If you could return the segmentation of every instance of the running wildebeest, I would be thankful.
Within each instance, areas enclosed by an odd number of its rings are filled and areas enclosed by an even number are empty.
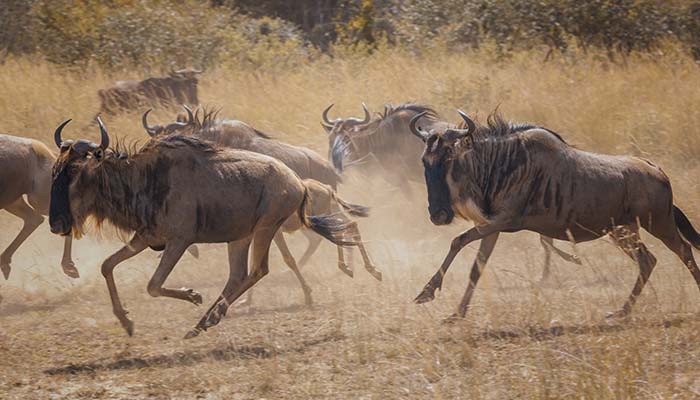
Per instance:
[[[400,188],[402,192],[411,197],[410,182],[422,183],[424,179],[420,159],[425,144],[413,134],[409,126],[410,121],[418,115],[423,130],[441,132],[458,126],[439,119],[437,112],[429,106],[413,103],[405,103],[395,107],[386,105],[383,113],[372,119],[363,102],[364,119],[353,118],[329,120],[328,113],[333,104],[326,108],[322,114],[322,125],[328,133],[329,145],[329,158],[340,173],[348,166],[357,164],[362,173],[367,176],[375,176],[377,170],[381,171],[380,175],[390,183]],[[540,234],[540,241],[545,253],[545,259],[541,281],[546,281],[550,275],[551,255],[552,251],[565,260],[580,265],[580,259],[555,247],[552,239]]]
[[[53,169],[53,181],[51,189],[50,222],[52,232],[63,235],[80,235],[88,218],[94,219],[98,228],[105,220],[124,232],[135,232],[130,242],[103,262],[102,269],[110,294],[114,313],[129,335],[133,334],[133,324],[120,302],[113,276],[116,265],[149,247],[165,251],[146,289],[151,296],[167,296],[197,304],[202,304],[202,296],[193,290],[164,288],[163,284],[186,249],[194,243],[228,243],[229,259],[229,279],[221,295],[186,337],[190,338],[218,323],[233,302],[268,273],[269,247],[277,231],[290,216],[296,213],[303,224],[337,245],[352,245],[356,243],[344,239],[345,232],[354,222],[347,223],[328,216],[308,216],[305,210],[311,193],[301,179],[280,161],[257,153],[216,147],[194,137],[185,135],[170,135],[151,140],[140,150],[127,155],[118,150],[108,151],[109,135],[98,117],[101,136],[100,145],[83,140],[71,142],[61,140],[61,131],[70,120],[62,123],[53,134],[61,150]],[[248,249],[252,248],[252,267],[248,273]]]
[[[0,269],[7,280],[11,270],[11,260],[14,253],[44,220],[43,215],[48,215],[49,210],[51,186],[51,169],[56,157],[45,144],[35,140],[0,134],[0,209],[4,209],[23,220],[24,224],[20,232],[7,248],[0,254]],[[64,273],[71,278],[78,278],[79,274],[71,257],[72,238],[66,236],[64,244],[64,249],[61,263]]]
[[[568,145],[560,135],[546,128],[508,123],[495,113],[489,117],[487,126],[479,126],[460,110],[465,129],[448,129],[443,132],[426,133],[419,125],[420,113],[410,122],[411,131],[426,144],[422,158],[429,197],[430,220],[436,225],[450,224],[455,216],[474,221],[476,226],[459,235],[453,240],[447,255],[439,269],[414,301],[423,303],[434,299],[436,289],[441,288],[444,275],[458,252],[472,241],[481,240],[478,256],[472,267],[469,284],[454,318],[463,318],[482,272],[501,232],[533,231],[556,239],[583,242],[609,235],[618,246],[639,265],[640,273],[628,299],[620,310],[607,314],[611,317],[627,315],[650,276],[657,260],[640,240],[639,227],[643,228],[660,240],[682,260],[700,288],[700,273],[693,256],[691,246],[700,249],[700,236],[680,209],[674,205],[670,180],[661,169],[650,161],[637,157],[604,155],[583,151]]]
[[[196,117],[188,106],[183,106],[187,113],[187,119],[181,118],[177,121],[164,125],[149,126],[147,119],[150,109],[142,115],[142,124],[147,133],[152,137],[177,133],[187,133],[220,146],[257,152],[277,159],[281,161],[295,172],[303,179],[312,179],[327,185],[335,192],[340,181],[340,177],[329,163],[315,152],[305,147],[292,145],[272,138],[241,121],[216,119],[216,113],[203,111],[202,121],[199,117],[199,109]],[[297,265],[303,266],[320,245],[321,239],[318,235],[313,234],[308,236],[309,245]],[[376,269],[368,257],[364,247],[360,242],[358,246],[363,258],[365,269],[371,272],[373,276],[378,277]],[[342,248],[338,248],[338,266],[340,270],[352,277],[352,270],[344,260]],[[283,245],[284,238],[281,233],[275,242]],[[321,214],[331,210],[318,209]],[[294,230],[284,229],[287,233]],[[360,236],[358,231],[355,236]]]
[[[198,83],[197,76],[204,71],[193,69],[182,69],[176,71],[172,69],[167,77],[153,77],[140,81],[133,80],[117,81],[113,87],[99,90],[98,94],[100,101],[100,109],[97,115],[104,114],[114,115],[123,111],[135,110],[145,105],[156,106],[171,106],[184,103],[191,104],[199,104],[197,87]]]

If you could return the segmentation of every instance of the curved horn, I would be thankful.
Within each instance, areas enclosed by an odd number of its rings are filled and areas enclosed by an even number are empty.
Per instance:
[[[151,136],[155,136],[160,128],[161,128],[159,125],[151,126],[148,125],[147,118],[148,114],[153,110],[149,109],[143,114],[142,119],[142,124],[147,133]]]
[[[474,133],[476,129],[476,125],[474,121],[465,113],[462,111],[458,109],[457,111],[466,123],[468,128],[467,134],[472,134]]]
[[[409,127],[412,133],[422,140],[422,141],[426,142],[429,136],[429,134],[416,127],[416,124],[418,120],[422,117],[427,114],[427,111],[423,111],[412,118],[409,123]]]
[[[195,118],[191,109],[185,104],[182,105],[186,111],[188,115],[188,120],[186,124],[189,125],[193,124],[195,119]]]
[[[329,125],[333,125],[339,121],[339,119],[338,119],[331,121],[328,118],[328,114],[329,110],[335,105],[332,103],[323,111],[322,116],[323,122],[324,122]]]
[[[62,140],[61,133],[63,129],[72,119],[67,119],[67,120],[60,124],[56,129],[54,135],[54,139],[56,144],[58,148],[60,148],[63,141]]]
[[[99,147],[103,150],[107,150],[107,149],[109,145],[109,137],[106,129],[100,117],[98,115],[97,120],[98,124],[100,128],[101,136],[101,142]]]
[[[363,101],[362,106],[364,113],[364,120],[360,122],[364,124],[365,124],[369,122],[370,120],[370,113],[367,108],[365,103]]]

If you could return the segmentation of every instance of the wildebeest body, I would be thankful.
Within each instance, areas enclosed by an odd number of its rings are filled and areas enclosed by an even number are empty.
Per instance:
[[[38,141],[4,134],[0,134],[0,209],[4,209],[23,220],[24,224],[22,229],[14,240],[0,256],[0,268],[7,279],[11,269],[10,265],[12,256],[22,243],[44,220],[43,215],[48,215],[51,184],[51,169],[56,156],[43,144]],[[74,278],[78,278],[78,272],[71,258],[71,238],[66,238],[64,245],[64,251],[61,264],[66,275]]]
[[[432,222],[437,225],[449,224],[455,215],[474,221],[476,226],[455,238],[440,268],[416,299],[420,303],[432,300],[436,289],[441,287],[444,275],[458,252],[472,241],[481,240],[479,254],[473,266],[469,284],[459,308],[459,318],[465,315],[479,278],[501,232],[534,231],[553,238],[578,242],[592,240],[608,234],[622,250],[639,264],[640,273],[631,294],[622,308],[612,315],[627,315],[651,274],[657,260],[641,241],[637,230],[643,228],[659,239],[683,260],[700,288],[700,272],[693,257],[690,245],[700,249],[700,237],[681,210],[674,205],[670,181],[659,167],[647,160],[635,157],[601,155],[583,151],[570,146],[556,133],[544,128],[506,123],[497,116],[489,117],[489,127],[479,127],[461,111],[468,129],[449,129],[444,132],[430,133],[415,129],[415,124],[411,124],[413,132],[427,143],[422,157],[429,196],[429,210]]]

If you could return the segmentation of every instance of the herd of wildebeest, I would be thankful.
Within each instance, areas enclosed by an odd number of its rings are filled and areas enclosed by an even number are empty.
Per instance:
[[[325,238],[338,247],[338,267],[351,277],[354,272],[344,259],[343,247],[358,246],[366,270],[380,282],[383,275],[372,263],[352,216],[368,217],[368,208],[345,201],[335,193],[347,168],[369,176],[379,176],[408,196],[413,182],[426,182],[429,217],[434,225],[450,224],[456,215],[475,224],[453,240],[444,261],[414,301],[422,303],[432,300],[455,256],[470,242],[481,240],[463,300],[450,320],[464,317],[481,274],[501,232],[533,231],[539,234],[545,253],[543,280],[547,278],[552,250],[567,261],[580,263],[578,258],[554,247],[553,239],[580,242],[608,236],[639,265],[639,276],[624,306],[608,317],[627,316],[653,270],[657,260],[639,238],[639,227],[644,228],[679,256],[700,287],[700,273],[690,246],[700,249],[700,236],[680,209],[674,205],[670,180],[656,164],[638,157],[595,154],[570,146],[561,135],[544,127],[506,122],[497,112],[481,125],[459,110],[460,123],[443,121],[429,106],[411,103],[385,107],[373,116],[363,103],[363,117],[329,119],[330,106],[320,114],[329,145],[328,161],[310,149],[279,141],[243,122],[219,117],[218,112],[198,107],[197,90],[197,70],[172,71],[168,77],[118,83],[114,88],[99,91],[102,116],[139,108],[182,105],[186,112],[159,126],[148,122],[149,108],[142,116],[142,123],[149,140],[137,150],[113,143],[99,115],[95,120],[100,129],[101,143],[64,138],[63,131],[70,119],[60,124],[53,133],[58,156],[40,141],[0,134],[0,207],[24,220],[23,228],[0,257],[0,269],[8,279],[12,255],[48,214],[51,231],[66,238],[61,265],[66,276],[80,277],[71,257],[71,239],[82,235],[89,220],[98,227],[105,222],[132,236],[128,243],[104,260],[100,269],[106,281],[115,315],[130,336],[134,327],[120,301],[112,273],[117,264],[149,248],[163,253],[147,288],[149,295],[172,297],[201,305],[203,297],[192,289],[163,288],[169,274],[187,249],[196,254],[196,243],[228,243],[229,278],[221,294],[186,337],[191,339],[219,322],[231,304],[268,273],[268,254],[273,240],[300,283],[307,303],[312,303],[311,290],[299,271]],[[297,264],[282,234],[299,230],[309,237],[309,246]]]

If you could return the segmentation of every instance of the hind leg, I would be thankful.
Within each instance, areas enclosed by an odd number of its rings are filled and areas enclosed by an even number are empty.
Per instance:
[[[262,227],[253,234],[252,249],[252,264],[250,273],[244,279],[240,284],[230,288],[222,294],[222,299],[213,304],[209,311],[203,316],[195,327],[186,334],[185,339],[193,338],[198,335],[203,331],[219,323],[226,314],[228,307],[237,299],[261,279],[269,273],[269,248],[277,231],[283,220],[272,226]]]
[[[700,289],[700,270],[694,258],[690,244],[683,239],[681,237],[676,227],[674,225],[673,229],[668,229],[666,234],[658,234],[658,232],[650,232],[655,236],[664,242],[664,244],[678,256],[683,262],[686,267],[693,277],[699,289]]]
[[[307,229],[303,229],[302,232],[307,238],[309,242],[308,246],[306,250],[301,257],[298,263],[298,266],[300,269],[305,266],[308,262],[311,256],[315,253],[322,242],[323,238],[317,234]]]
[[[355,225],[348,229],[352,236],[354,241],[358,243],[358,247],[360,252],[363,259],[365,269],[376,279],[381,282],[382,278],[382,274],[373,264],[366,249],[363,244],[361,235],[357,225]]]
[[[352,270],[348,265],[345,260],[343,248],[342,246],[337,246],[338,262],[338,267],[341,271],[347,275],[352,278],[354,274]]]
[[[607,317],[623,317],[628,315],[648,280],[656,264],[657,260],[641,241],[636,224],[624,226],[615,227],[609,234],[613,240],[623,251],[627,255],[638,263],[640,272],[628,299],[620,310],[608,313]]]
[[[23,227],[15,238],[0,256],[0,269],[7,280],[11,270],[11,260],[13,255],[20,246],[36,229],[43,222],[44,218],[31,207],[20,197],[13,203],[5,208],[7,211],[23,220]]]
[[[297,278],[303,291],[306,305],[308,306],[312,305],[313,301],[311,295],[311,289],[306,282],[300,272],[296,264],[296,262],[292,254],[287,245],[282,232],[278,231],[274,238],[274,242],[280,251],[287,266],[290,268]]]

